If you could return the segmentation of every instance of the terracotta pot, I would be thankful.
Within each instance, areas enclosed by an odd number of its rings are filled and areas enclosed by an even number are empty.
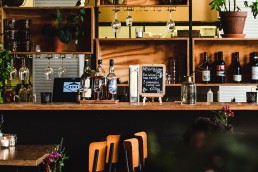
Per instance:
[[[243,32],[247,15],[247,11],[243,11],[229,12],[224,11],[219,13],[221,20],[224,34],[243,34]]]
[[[59,38],[54,38],[53,45],[54,43],[53,47],[55,52],[63,52],[63,51],[65,44],[58,39]]]

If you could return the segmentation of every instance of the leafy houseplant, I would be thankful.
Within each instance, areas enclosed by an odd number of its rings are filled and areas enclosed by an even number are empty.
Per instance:
[[[1,48],[3,47],[3,43],[1,41],[0,43],[0,49],[1,47],[0,54],[0,99],[1,99],[5,96],[3,96],[5,92],[5,81],[9,78],[11,70],[11,61],[12,57],[10,53],[10,50]],[[5,100],[0,100],[0,103],[3,103],[4,101]],[[1,95],[2,93],[2,97]]]
[[[74,38],[75,44],[78,44],[78,41],[81,36],[84,36],[85,32],[84,27],[85,9],[83,8],[79,8],[77,14],[73,14],[65,16],[62,13],[58,8],[56,11],[56,25],[47,24],[42,27],[41,31],[44,36],[52,37],[54,38],[58,38],[62,43],[67,44]]]
[[[225,35],[226,34],[242,34],[243,32],[244,27],[245,23],[245,20],[247,16],[247,11],[241,11],[241,10],[237,5],[236,0],[231,1],[229,0],[213,0],[208,4],[211,6],[211,10],[215,10],[219,12],[220,19],[219,20],[219,26],[218,26],[220,30],[223,29]],[[256,18],[258,9],[257,6],[257,4],[258,0],[255,1],[254,3],[253,1],[251,5],[248,5],[247,1],[244,1],[245,8],[246,7],[250,7],[254,18]]]

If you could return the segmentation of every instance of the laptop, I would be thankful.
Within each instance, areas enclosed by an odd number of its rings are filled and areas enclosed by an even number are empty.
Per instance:
[[[80,78],[54,78],[53,90],[53,94],[52,101],[55,102],[76,102],[76,100],[77,90],[80,89]]]

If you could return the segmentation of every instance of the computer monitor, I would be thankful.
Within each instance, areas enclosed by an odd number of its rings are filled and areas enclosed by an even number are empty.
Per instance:
[[[76,102],[76,100],[77,90],[80,89],[80,78],[54,78],[53,93],[52,101],[55,102]]]

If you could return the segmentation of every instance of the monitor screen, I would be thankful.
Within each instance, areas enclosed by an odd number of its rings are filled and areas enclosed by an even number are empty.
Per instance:
[[[77,90],[80,89],[80,78],[56,78],[54,79],[53,92],[53,102],[76,102],[76,100]]]

